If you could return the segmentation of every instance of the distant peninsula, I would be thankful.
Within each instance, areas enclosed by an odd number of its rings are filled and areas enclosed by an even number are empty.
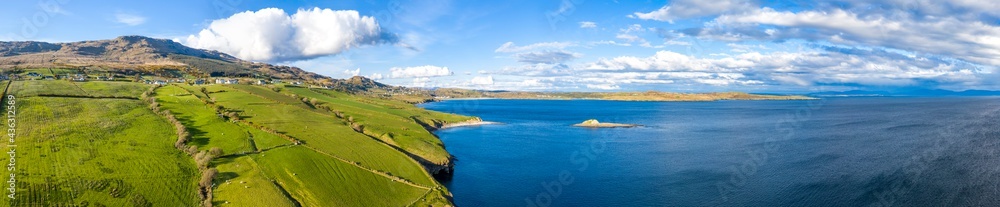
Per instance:
[[[581,127],[596,128],[627,128],[639,126],[639,125],[632,124],[610,123],[602,123],[595,119],[590,119],[578,124],[574,124],[573,126]]]
[[[812,100],[817,98],[800,95],[777,95],[755,94],[740,92],[685,93],[651,91],[643,92],[532,92],[510,91],[490,91],[444,88],[440,88],[431,91],[434,100],[465,99],[524,99],[547,100],[574,100],[578,99],[589,100],[639,101],[709,101],[732,100]]]

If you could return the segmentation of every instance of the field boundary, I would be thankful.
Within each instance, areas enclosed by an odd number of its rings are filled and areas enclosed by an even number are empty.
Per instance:
[[[123,96],[104,96],[82,95],[60,94],[37,94],[36,97],[51,97],[72,98],[80,98],[101,99],[122,99],[135,100],[139,100],[141,99],[137,97]]]

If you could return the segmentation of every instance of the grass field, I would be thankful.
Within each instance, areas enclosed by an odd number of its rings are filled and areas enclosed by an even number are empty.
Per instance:
[[[24,97],[17,94],[17,106],[20,111],[17,120],[19,133],[16,148],[18,159],[18,198],[11,202],[12,206],[74,206],[79,205],[118,206],[197,206],[194,162],[172,146],[174,139],[173,130],[167,122],[144,107],[143,103],[137,100],[105,99],[91,99],[48,97]]]
[[[199,150],[207,150],[212,147],[219,147],[225,153],[242,153],[252,151],[250,136],[246,129],[221,117],[216,115],[215,111],[186,90],[177,86],[169,85],[156,89],[156,97],[162,108],[171,111],[179,121],[185,125],[191,135],[188,145],[199,147]]]
[[[330,91],[318,91],[302,88],[282,88],[280,93],[265,87],[245,85],[214,85],[196,86],[173,84],[157,88],[154,97],[162,110],[169,110],[191,135],[187,145],[203,150],[219,147],[224,154],[209,164],[220,172],[213,180],[213,205],[220,206],[441,206],[451,204],[446,198],[449,194],[418,162],[405,153],[445,160],[450,157],[437,139],[413,119],[426,119],[441,122],[464,121],[467,117],[427,111],[401,102],[361,97]],[[19,199],[12,206],[199,206],[198,181],[200,173],[191,157],[173,146],[178,136],[168,121],[148,108],[147,103],[136,99],[151,86],[129,82],[34,80],[11,82],[8,93],[17,96],[19,137],[18,144],[18,191]],[[365,125],[368,136],[352,129],[345,118],[337,118],[333,113],[307,105],[289,94],[316,99],[353,117],[354,121]],[[218,115],[212,102],[239,113],[241,121],[233,121]],[[298,146],[281,136],[290,136],[304,142]],[[277,131],[260,130],[258,126]]]
[[[242,111],[241,115],[248,121],[268,127],[304,141],[308,145],[318,150],[353,161],[370,168],[387,172],[423,185],[433,186],[437,183],[430,177],[422,167],[404,154],[361,134],[354,131],[341,120],[331,115],[324,114],[314,110],[309,110],[297,105],[280,103],[238,90],[230,89],[225,92],[212,93],[211,96],[216,99],[218,103],[228,108]]]
[[[420,198],[428,189],[423,189],[403,184],[342,162],[330,159],[321,154],[303,147],[289,147],[276,149],[259,156],[259,162],[261,166],[265,166],[265,172],[279,181],[304,206],[404,206]]]
[[[32,80],[28,81],[14,81],[10,93],[17,94],[21,96],[57,95],[74,96],[116,97],[131,98],[137,98],[150,86],[145,84],[129,82],[94,81],[84,82],[74,82],[62,80]]]
[[[242,157],[219,158],[215,164],[220,173],[216,180],[217,185],[214,191],[214,197],[213,204],[221,206],[261,206],[284,207],[292,207],[296,204],[284,195],[281,188],[264,175],[261,167],[249,156],[240,156]]]
[[[78,86],[88,94],[92,96],[109,97],[115,96],[116,97],[132,97],[137,98],[145,91],[152,86],[140,83],[132,82],[97,81],[88,81],[86,82],[69,82]]]
[[[9,92],[21,97],[56,94],[61,95],[88,96],[88,94],[85,90],[79,87],[72,82],[59,80],[32,80],[30,81],[15,81],[13,82]]]
[[[346,94],[335,95],[339,98],[316,91],[318,89],[294,88],[287,88],[289,92],[305,97],[314,98],[324,102],[334,109],[354,118],[355,122],[365,125],[365,132],[384,141],[395,145],[434,163],[440,164],[449,161],[450,157],[440,140],[414,121],[410,116],[429,115],[414,111],[409,111],[402,107],[394,108],[388,108],[394,106],[389,104],[381,105],[366,104],[356,100],[360,100]],[[366,100],[371,103],[375,100]]]

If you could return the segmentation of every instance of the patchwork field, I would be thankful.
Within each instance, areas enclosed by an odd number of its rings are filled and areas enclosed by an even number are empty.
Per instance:
[[[18,110],[17,125],[19,132],[16,149],[18,158],[17,175],[17,194],[20,199],[14,199],[10,206],[162,206],[166,204],[185,206],[197,206],[194,162],[172,147],[173,131],[168,123],[145,108],[143,103],[137,100],[65,98],[55,97],[27,97],[16,95]]]
[[[465,121],[468,117],[431,112],[400,102],[360,97],[324,90],[274,86],[278,89],[247,85],[201,85],[172,84],[150,90],[150,85],[128,82],[41,80],[9,82],[8,93],[16,96],[18,136],[16,149],[19,165],[16,172],[19,198],[11,206],[202,206],[199,181],[210,183],[210,204],[214,206],[437,206],[450,205],[449,194],[416,159],[447,162],[450,157],[438,140],[416,121],[441,122]],[[207,164],[200,164],[200,152],[219,151]],[[175,147],[181,129],[188,133],[183,146]],[[215,173],[206,181],[201,175],[210,169]],[[352,124],[365,125],[363,132],[352,128]],[[329,107],[343,113],[344,117],[319,106]],[[300,98],[315,99],[312,104]]]
[[[288,87],[287,92],[304,97],[314,98],[323,102],[331,108],[353,118],[355,122],[363,125],[366,133],[385,142],[402,148],[431,162],[440,164],[447,162],[450,158],[439,139],[429,132],[421,125],[413,120],[416,119],[427,118],[445,120],[452,122],[466,121],[472,117],[456,116],[458,115],[448,116],[442,113],[434,114],[405,103],[393,103],[389,101],[353,97],[347,94],[329,90]]]
[[[317,110],[310,110],[301,103],[281,103],[236,89],[231,88],[223,92],[211,93],[211,97],[217,100],[219,104],[226,108],[240,111],[240,116],[245,118],[249,122],[261,125],[304,141],[305,145],[320,151],[354,162],[371,169],[387,172],[419,184],[432,186],[437,184],[421,166],[401,152],[353,130],[343,121],[332,115],[322,113]],[[259,92],[271,92],[270,96],[281,96],[272,91],[259,90]]]

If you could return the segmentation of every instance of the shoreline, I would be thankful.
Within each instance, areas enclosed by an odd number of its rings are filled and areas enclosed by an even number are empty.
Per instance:
[[[445,124],[439,127],[438,128],[437,130],[452,128],[464,127],[475,126],[486,125],[500,124],[502,123],[498,122],[483,121],[476,119],[474,120],[466,121],[462,122]]]
[[[431,99],[435,102],[440,101],[467,100],[550,100],[563,101],[586,100],[609,101],[636,102],[705,102],[728,101],[800,101],[817,100],[822,99],[815,97],[780,99],[721,99],[707,100],[691,99],[669,100],[656,100],[652,99],[646,100],[614,99],[598,98],[509,98],[487,97],[483,97],[481,98],[437,98]]]

